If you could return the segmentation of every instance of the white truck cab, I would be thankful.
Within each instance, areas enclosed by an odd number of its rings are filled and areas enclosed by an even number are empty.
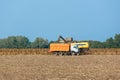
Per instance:
[[[71,52],[78,53],[79,53],[79,49],[78,44],[72,44],[71,42],[71,48],[70,46]]]

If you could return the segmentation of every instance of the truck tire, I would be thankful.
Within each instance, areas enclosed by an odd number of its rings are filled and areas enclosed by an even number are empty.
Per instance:
[[[76,54],[73,50],[71,53],[72,57],[73,56]]]
[[[78,56],[81,54],[79,53],[75,54]]]
[[[57,52],[53,52],[53,55],[59,56],[59,53]]]
[[[64,55],[64,52],[59,52],[59,55],[62,56]]]

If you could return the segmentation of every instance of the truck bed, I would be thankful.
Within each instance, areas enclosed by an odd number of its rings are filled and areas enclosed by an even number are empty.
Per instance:
[[[51,52],[60,51],[70,51],[70,44],[63,44],[57,43],[53,43],[51,44],[50,45],[50,50]]]

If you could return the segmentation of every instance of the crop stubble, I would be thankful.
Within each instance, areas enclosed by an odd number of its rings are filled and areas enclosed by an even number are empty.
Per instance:
[[[0,56],[0,80],[119,80],[120,78],[120,55],[91,55],[73,56],[62,56],[44,55],[4,55]]]

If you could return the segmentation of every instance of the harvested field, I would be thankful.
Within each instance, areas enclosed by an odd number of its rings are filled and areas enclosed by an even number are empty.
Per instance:
[[[0,80],[119,80],[120,78],[120,55],[90,55],[72,56],[62,56],[44,55],[4,55],[0,56]]]

